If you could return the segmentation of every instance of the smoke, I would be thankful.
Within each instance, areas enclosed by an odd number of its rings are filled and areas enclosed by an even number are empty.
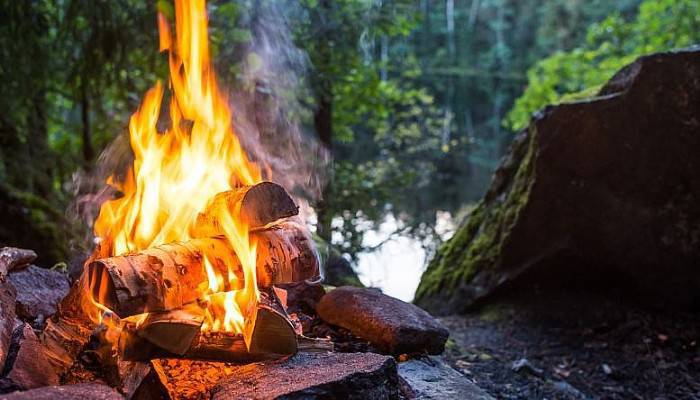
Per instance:
[[[294,45],[289,15],[298,15],[299,9],[289,9],[300,6],[281,0],[253,1],[237,3],[241,10],[238,22],[238,29],[248,29],[251,39],[238,48],[232,59],[216,60],[217,65],[241,65],[240,72],[233,80],[219,72],[220,81],[234,82],[231,87],[222,88],[229,91],[234,129],[250,158],[262,166],[266,178],[282,185],[293,195],[302,209],[302,215],[308,211],[308,204],[320,198],[324,177],[323,171],[329,160],[328,152],[317,141],[310,123],[312,109],[302,101],[310,97],[306,77],[310,69],[307,54]],[[75,199],[67,212],[69,218],[80,221],[85,230],[82,239],[73,243],[76,265],[81,264],[93,247],[92,225],[98,215],[101,204],[117,195],[114,189],[106,184],[107,177],[114,176],[119,180],[134,160],[125,131],[117,137],[101,154],[93,171],[75,173],[70,189]],[[167,119],[167,94],[162,106],[161,120]],[[160,121],[159,130],[168,123]],[[215,22],[210,21],[210,30]]]
[[[269,0],[248,2],[243,24],[251,31],[252,39],[241,55],[244,61],[240,82],[233,96],[234,126],[250,155],[256,160],[270,169],[272,181],[279,183],[304,203],[320,198],[324,176],[321,172],[328,162],[328,153],[317,141],[312,129],[302,123],[311,119],[309,107],[303,105],[303,99],[310,97],[309,88],[305,86],[310,67],[306,53],[294,45],[290,16],[299,14],[298,5],[283,0]]]

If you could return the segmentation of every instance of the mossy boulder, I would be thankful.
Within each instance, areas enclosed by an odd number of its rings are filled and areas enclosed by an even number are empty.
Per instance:
[[[491,187],[480,203],[451,239],[440,248],[424,274],[416,294],[415,303],[437,314],[461,312],[503,289],[525,283],[561,287],[569,285],[634,294],[658,306],[700,307],[700,48],[643,57],[618,72],[601,90],[598,96],[588,100],[548,107],[535,116],[526,130],[517,136],[508,155],[496,172]]]

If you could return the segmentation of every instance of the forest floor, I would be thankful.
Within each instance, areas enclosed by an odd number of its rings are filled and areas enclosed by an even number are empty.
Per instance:
[[[530,291],[521,291],[466,315],[442,318],[452,333],[446,354],[449,362],[487,392],[500,399],[700,399],[700,314],[678,313],[659,313],[597,295],[574,293],[543,294]]]

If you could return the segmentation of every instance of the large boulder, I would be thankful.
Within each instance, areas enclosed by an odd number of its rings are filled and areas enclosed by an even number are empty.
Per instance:
[[[515,140],[510,153],[496,172],[491,187],[479,205],[451,239],[441,247],[423,276],[416,294],[416,304],[437,314],[461,312],[502,288],[533,281],[540,285],[601,287],[631,294],[643,294],[639,297],[658,306],[699,307],[700,303],[700,48],[681,51],[644,56],[618,72],[594,99],[544,108]]]

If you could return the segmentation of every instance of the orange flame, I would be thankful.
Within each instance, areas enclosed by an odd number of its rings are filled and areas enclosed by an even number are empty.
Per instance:
[[[175,38],[171,37],[169,21],[159,13],[160,49],[169,51],[170,82],[172,91],[169,108],[171,127],[161,134],[157,129],[164,90],[160,82],[147,92],[139,109],[131,118],[129,126],[130,142],[135,159],[122,182],[111,176],[107,182],[123,193],[123,197],[104,203],[93,228],[100,244],[100,256],[120,255],[175,241],[183,241],[192,238],[196,217],[216,194],[243,185],[250,185],[262,181],[261,168],[249,159],[231,125],[231,114],[226,97],[219,91],[210,58],[207,35],[207,19],[204,0],[175,0]],[[207,260],[205,266],[209,282],[209,307],[205,329],[239,332],[242,327],[242,311],[256,302],[258,294],[255,278],[256,246],[250,242],[247,225],[227,213],[218,216],[226,236],[242,265],[245,278],[245,288],[234,292],[220,293],[227,287],[236,287],[225,283],[237,279],[232,271],[226,277],[218,275]]]

